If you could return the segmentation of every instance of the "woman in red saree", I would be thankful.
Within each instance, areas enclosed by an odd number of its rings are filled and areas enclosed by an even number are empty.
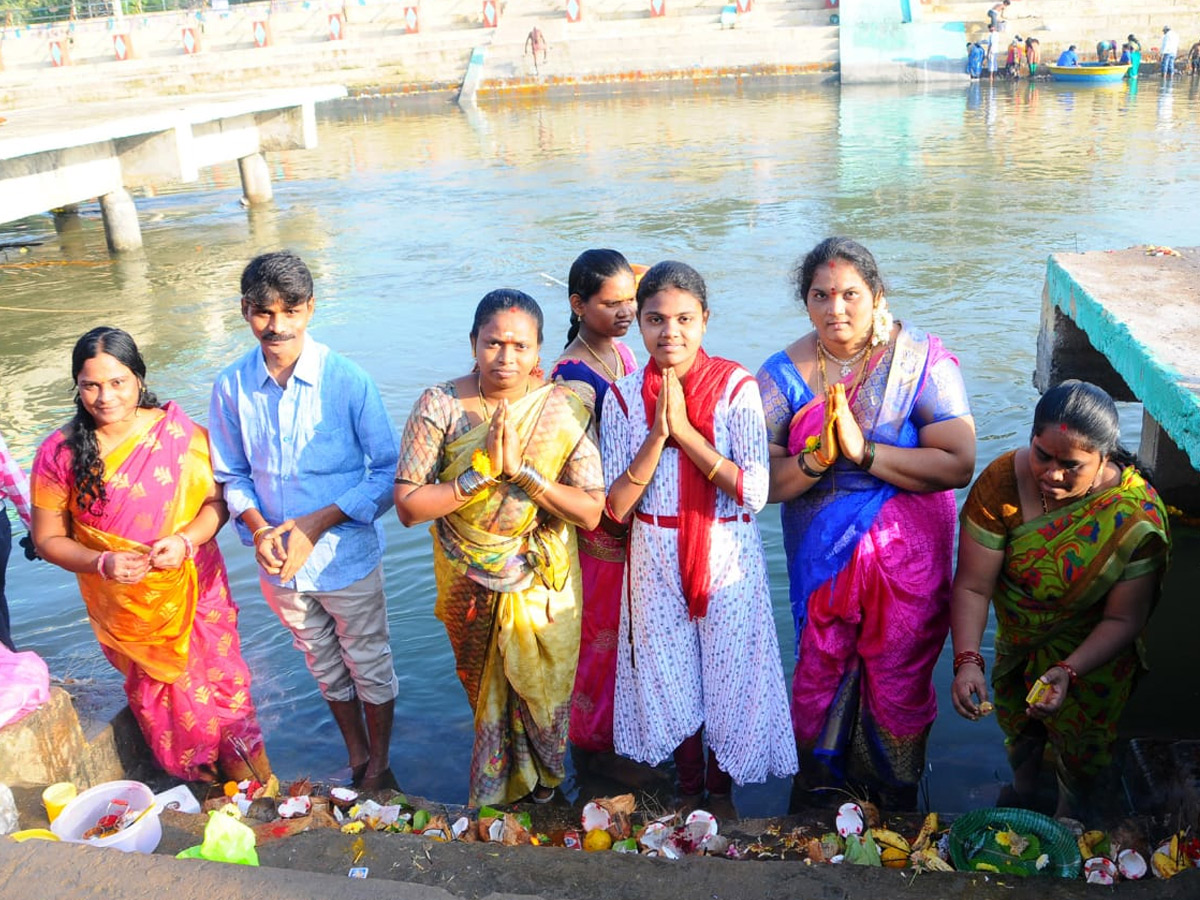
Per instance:
[[[240,654],[236,607],[231,598],[224,563],[214,537],[228,515],[209,463],[206,433],[171,402],[162,407],[144,385],[146,366],[132,338],[121,330],[102,326],[86,333],[75,345],[72,370],[77,390],[75,419],[43,441],[32,470],[33,533],[40,556],[77,575],[91,623],[107,659],[125,675],[126,698],[158,763],[167,773],[191,781],[269,777],[270,769],[250,692],[250,673]]]

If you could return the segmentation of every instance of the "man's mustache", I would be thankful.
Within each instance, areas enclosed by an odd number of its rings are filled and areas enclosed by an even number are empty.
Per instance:
[[[293,339],[295,335],[288,333],[268,332],[263,334],[260,340],[268,342],[281,342]]]

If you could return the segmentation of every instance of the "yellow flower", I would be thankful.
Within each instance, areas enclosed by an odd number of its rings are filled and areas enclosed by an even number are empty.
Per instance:
[[[803,448],[803,452],[807,453],[811,453],[821,448],[821,441],[819,435],[810,435],[805,441]]]
[[[360,821],[354,821],[344,824],[341,828],[341,832],[348,834],[360,834],[364,829],[364,823]]]
[[[483,449],[476,449],[472,455],[472,468],[485,478],[492,478],[495,474],[490,456]]]

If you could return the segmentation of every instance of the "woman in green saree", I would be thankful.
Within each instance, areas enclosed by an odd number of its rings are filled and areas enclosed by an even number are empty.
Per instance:
[[[581,583],[574,527],[596,528],[604,502],[603,474],[587,408],[569,387],[544,383],[537,363],[543,328],[542,312],[532,297],[515,290],[497,290],[486,295],[477,308],[470,336],[477,367],[471,373],[425,390],[417,401],[404,430],[394,498],[403,525],[431,521],[437,598],[434,612],[445,625],[455,656],[457,672],[475,714],[475,734],[470,777],[470,804],[508,804],[528,796],[536,802],[547,802],[565,775],[567,724],[580,639]]]
[[[1004,733],[1015,780],[1000,805],[1034,805],[1038,775],[1047,743],[1053,751],[1058,781],[1058,816],[1075,814],[1111,761],[1118,720],[1142,666],[1141,633],[1157,598],[1171,545],[1164,503],[1118,443],[1119,423],[1115,404],[1103,390],[1086,382],[1066,381],[1047,392],[1037,404],[1029,447],[1006,453],[990,464],[974,483],[961,515],[960,548],[951,606],[955,677],[951,694],[956,711],[970,720],[985,714],[988,695],[980,649],[991,599],[996,613],[995,661],[992,682],[998,721]]]

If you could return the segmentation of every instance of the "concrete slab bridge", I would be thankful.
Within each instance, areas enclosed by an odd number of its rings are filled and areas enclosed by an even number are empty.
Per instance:
[[[0,224],[52,210],[67,209],[99,197],[108,247],[115,252],[137,249],[143,244],[135,206],[129,189],[198,180],[201,168],[238,160],[246,203],[257,204],[271,200],[272,188],[264,152],[316,147],[317,141],[315,103],[346,96],[344,86],[332,85],[204,96],[144,98],[98,103],[17,110],[10,114],[0,140]]]

